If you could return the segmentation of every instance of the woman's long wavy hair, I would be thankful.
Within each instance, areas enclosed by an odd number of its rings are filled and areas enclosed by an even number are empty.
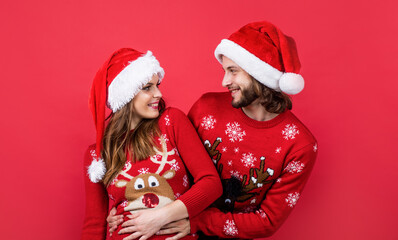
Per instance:
[[[155,154],[154,147],[158,149],[159,145],[155,142],[154,137],[160,136],[160,132],[158,122],[159,117],[153,119],[142,119],[134,129],[131,129],[131,125],[134,114],[132,110],[132,101],[131,101],[119,110],[109,116],[110,120],[105,130],[103,140],[102,139],[103,148],[101,152],[101,155],[105,162],[107,171],[106,171],[103,182],[105,186],[108,186],[111,182],[123,168],[126,162],[127,157],[126,153],[130,154],[130,158],[134,162],[146,159],[147,157]],[[165,103],[162,98],[159,103],[159,116],[165,110]]]
[[[281,113],[285,111],[287,109],[291,110],[292,108],[292,102],[289,96],[285,93],[276,91],[262,84],[252,77],[253,86],[255,93],[259,96],[260,102],[268,112],[273,113]]]

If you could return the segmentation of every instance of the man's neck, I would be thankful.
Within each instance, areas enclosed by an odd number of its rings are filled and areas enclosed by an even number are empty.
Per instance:
[[[249,117],[252,119],[259,121],[268,121],[274,118],[279,115],[276,113],[271,113],[267,111],[266,110],[259,102],[257,98],[255,101],[254,101],[249,105],[245,107],[242,107],[243,112]]]

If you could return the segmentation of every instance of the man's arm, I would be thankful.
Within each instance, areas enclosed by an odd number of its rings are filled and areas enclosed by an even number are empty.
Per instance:
[[[304,186],[308,179],[316,158],[316,152],[313,147],[315,143],[306,146],[296,152],[291,154],[281,175],[266,194],[265,198],[261,203],[258,210],[250,213],[224,213],[216,208],[208,208],[196,217],[191,220],[191,234],[201,230],[205,235],[211,236],[215,235],[224,238],[253,238],[268,237],[275,233],[288,216],[299,199]],[[293,165],[300,168],[292,168]]]

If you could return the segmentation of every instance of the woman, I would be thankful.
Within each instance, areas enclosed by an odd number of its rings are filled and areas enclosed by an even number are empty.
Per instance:
[[[89,101],[97,132],[96,144],[89,147],[85,157],[86,215],[81,239],[149,239],[164,239],[171,236],[160,236],[154,235],[162,226],[181,219],[193,217],[203,210],[221,195],[222,190],[220,180],[214,167],[189,120],[182,112],[174,108],[166,108],[158,86],[162,80],[164,72],[159,63],[149,50],[145,55],[133,49],[124,48],[116,51],[98,72],[93,82]],[[110,208],[116,208],[117,214],[123,215],[123,221],[136,221],[132,228],[133,234],[123,234],[120,225],[111,235],[107,235],[106,217]],[[109,118],[105,119],[106,104],[112,111]],[[192,177],[194,185],[190,186],[189,173]],[[196,236],[188,235],[185,239],[196,239]]]

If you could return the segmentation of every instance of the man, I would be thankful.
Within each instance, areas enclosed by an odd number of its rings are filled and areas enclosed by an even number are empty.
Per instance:
[[[206,93],[193,106],[188,115],[216,165],[223,183],[224,191],[222,199],[216,202],[217,208],[209,208],[191,220],[191,232],[201,231],[208,236],[247,238],[257,238],[271,236],[286,218],[297,202],[312,169],[316,156],[317,142],[309,131],[290,111],[292,104],[287,94],[297,94],[304,88],[304,79],[298,74],[300,65],[294,40],[284,34],[273,25],[267,22],[259,22],[246,25],[226,39],[222,40],[215,50],[215,55],[225,71],[222,86],[228,88],[229,93]]]
[[[222,179],[224,190],[223,196],[211,207],[191,219],[189,223],[181,221],[160,232],[161,234],[188,231],[190,226],[190,233],[201,232],[207,236],[217,236],[221,238],[239,238],[250,239],[270,236],[277,230],[287,217],[297,202],[313,167],[316,158],[317,146],[316,140],[309,131],[290,111],[292,104],[287,94],[297,94],[304,88],[304,81],[299,73],[300,65],[294,40],[284,34],[273,25],[267,22],[259,22],[246,25],[219,44],[215,51],[216,58],[221,63],[225,73],[222,83],[230,92],[204,94],[193,106],[188,115],[212,158]]]

